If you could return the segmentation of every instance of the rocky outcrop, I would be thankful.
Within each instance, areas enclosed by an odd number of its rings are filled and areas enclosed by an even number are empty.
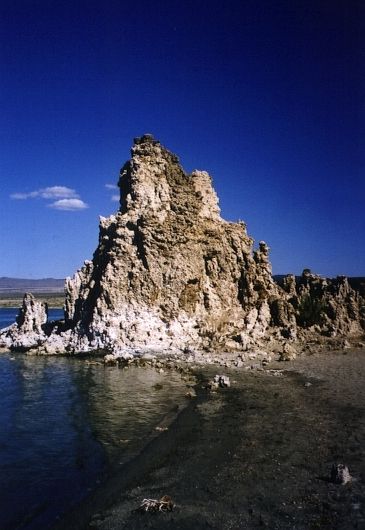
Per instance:
[[[28,331],[29,326],[20,320],[17,324],[18,334],[38,333],[38,346],[46,353],[100,351],[115,355],[126,355],[140,351],[222,351],[244,352],[254,348],[276,349],[281,352],[287,342],[294,342],[298,337],[298,329],[313,326],[330,333],[358,333],[364,326],[364,308],[362,300],[343,279],[329,282],[307,273],[299,282],[290,275],[279,285],[273,280],[267,244],[261,241],[256,251],[243,222],[231,223],[221,218],[218,200],[209,174],[203,171],[184,172],[177,158],[149,134],[134,140],[131,159],[121,168],[119,183],[120,191],[120,209],[114,216],[100,218],[99,243],[93,257],[71,278],[67,278],[65,288],[65,322],[45,326],[43,321],[37,331]],[[307,317],[306,298],[315,301],[312,313],[320,312],[320,320]],[[14,329],[3,332],[1,336],[14,345]],[[341,304],[346,298],[345,309]]]
[[[95,349],[138,348],[158,350],[241,347],[264,335],[270,323],[269,297],[279,293],[271,275],[267,246],[263,242],[257,252],[252,253],[253,240],[248,236],[244,223],[229,223],[221,218],[217,197],[212,187],[211,177],[204,171],[195,171],[189,175],[184,173],[177,158],[148,134],[134,142],[131,160],[124,165],[120,174],[120,211],[115,215],[100,220],[99,245],[91,262],[86,262],[84,266],[73,278],[66,281],[66,323],[75,328],[77,339],[76,349]]]
[[[38,346],[45,342],[47,338],[45,331],[48,315],[48,309],[47,304],[37,301],[31,293],[26,293],[23,298],[23,302],[16,319],[16,323],[5,330],[1,334],[2,344],[12,349],[19,350],[27,350]]]
[[[287,295],[287,299],[292,307],[292,311],[296,318],[297,326],[301,329],[310,329],[323,335],[331,337],[342,336],[359,336],[365,331],[365,299],[358,291],[351,287],[347,278],[342,276],[332,279],[324,278],[312,273],[309,269],[305,269],[301,277],[291,275],[285,276],[281,283],[283,289]]]
[[[334,463],[331,468],[330,481],[336,484],[344,485],[352,481],[352,479],[351,475],[347,466],[343,464],[338,464]]]

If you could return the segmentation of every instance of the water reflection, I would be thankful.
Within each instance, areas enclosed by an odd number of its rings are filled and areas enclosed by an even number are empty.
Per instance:
[[[138,448],[154,427],[173,406],[184,402],[185,384],[176,373],[160,374],[151,369],[130,368],[126,370],[98,365],[91,365],[82,361],[63,358],[0,355],[0,528],[5,529],[24,528],[31,529],[48,528],[56,515],[65,511],[94,487],[101,477],[106,464],[112,464],[116,457],[119,461],[130,457]]]
[[[94,370],[93,377],[96,387],[108,389],[101,400],[97,391],[91,391],[88,398],[90,418],[97,437],[103,444],[110,459],[114,458],[116,453],[120,459],[122,448],[127,457],[135,453],[139,448],[141,439],[150,434],[151,430],[158,422],[178,404],[182,404],[185,400],[184,395],[186,390],[184,382],[176,372],[161,374],[152,369],[131,367],[126,370],[119,370],[113,367],[107,367],[103,370]]]

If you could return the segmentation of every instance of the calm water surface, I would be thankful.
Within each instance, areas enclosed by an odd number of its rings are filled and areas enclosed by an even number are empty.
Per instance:
[[[2,530],[28,529],[35,530],[50,528],[58,515],[64,513],[96,487],[112,462],[127,460],[141,448],[161,419],[177,404],[184,403],[185,383],[177,373],[159,373],[151,369],[136,368],[122,369],[95,364],[89,364],[83,360],[55,357],[32,357],[20,354],[5,353],[0,355],[0,526]],[[2,324],[15,316],[8,309],[1,309],[0,314]]]
[[[0,329],[8,326],[14,323],[19,310],[18,308],[0,308]],[[64,314],[62,309],[54,309],[50,308],[48,312],[48,319],[51,320],[62,319]]]

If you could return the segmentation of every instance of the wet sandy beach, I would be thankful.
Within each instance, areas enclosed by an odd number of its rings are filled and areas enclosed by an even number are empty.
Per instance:
[[[206,380],[218,373],[229,374],[232,386],[213,393],[207,392],[198,385],[198,396],[190,402],[168,429],[150,443],[139,456],[119,469],[85,502],[60,522],[57,528],[139,529],[146,528],[202,529],[207,528],[222,529],[259,528],[282,529],[311,529],[319,528],[338,529],[365,528],[365,352],[349,351],[345,353],[317,354],[286,363],[277,363],[269,367],[280,371],[256,372],[210,366],[196,372]],[[136,509],[144,498],[158,498],[169,494],[177,505],[171,513],[139,513]],[[346,463],[354,480],[345,485],[336,485],[328,480],[333,462]]]

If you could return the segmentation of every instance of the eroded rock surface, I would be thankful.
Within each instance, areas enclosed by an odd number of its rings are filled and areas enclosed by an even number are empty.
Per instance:
[[[301,277],[290,275],[286,276],[281,283],[295,314],[298,327],[318,332],[328,337],[345,336],[361,336],[365,329],[365,299],[358,290],[352,288],[347,278],[343,276],[331,279],[321,277],[312,273],[309,269],[305,269]]]
[[[269,297],[279,293],[272,279],[267,247],[263,242],[257,252],[252,253],[253,240],[247,235],[245,224],[229,223],[221,218],[217,198],[208,173],[199,170],[187,175],[182,169],[177,158],[149,135],[136,140],[132,149],[132,158],[122,167],[119,183],[121,192],[120,212],[108,218],[101,218],[99,244],[92,262],[86,262],[84,267],[66,282],[66,321],[75,327],[79,341],[76,348],[146,348],[155,350],[217,348],[238,348],[264,335],[270,323]],[[242,332],[245,337],[237,337]]]
[[[203,171],[184,172],[177,158],[149,134],[134,140],[131,159],[121,169],[119,182],[120,192],[120,210],[114,216],[100,218],[99,243],[93,257],[71,278],[67,278],[65,288],[65,322],[46,327],[41,318],[33,330],[27,318],[1,333],[1,339],[14,347],[28,335],[36,337],[38,350],[46,353],[96,351],[122,356],[141,351],[167,352],[174,351],[244,352],[258,350],[283,352],[291,350],[287,345],[297,343],[299,330],[312,327],[315,332],[333,334],[362,333],[365,326],[364,299],[350,287],[345,278],[329,282],[307,272],[299,282],[292,276],[287,276],[280,286],[273,279],[266,242],[260,242],[257,250],[253,251],[253,240],[247,233],[245,224],[228,222],[221,218],[218,200],[209,174]]]
[[[19,311],[16,322],[1,333],[1,338],[3,345],[16,350],[27,350],[41,345],[47,338],[45,331],[48,315],[48,309],[47,304],[36,300],[32,294],[26,293],[24,296],[22,306]]]

